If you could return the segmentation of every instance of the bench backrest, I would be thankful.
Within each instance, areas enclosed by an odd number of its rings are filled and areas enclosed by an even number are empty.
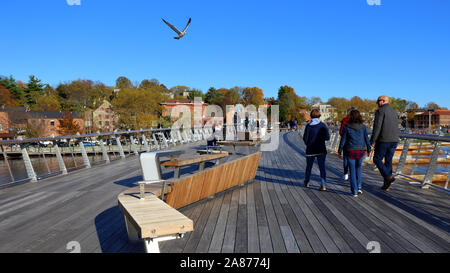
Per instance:
[[[261,151],[223,164],[218,166],[201,171],[188,176],[177,179],[169,180],[171,189],[170,193],[168,193],[166,201],[168,205],[177,209],[190,204],[227,189],[241,184],[247,181],[254,179],[259,163],[261,155]]]

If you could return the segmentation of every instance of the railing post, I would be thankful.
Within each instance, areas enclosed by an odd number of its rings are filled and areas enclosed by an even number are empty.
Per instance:
[[[123,148],[120,141],[120,135],[116,135],[115,137],[116,141],[119,151],[120,156],[121,158],[125,158],[125,156]]]
[[[102,139],[100,139],[100,148],[101,146],[103,161],[104,159],[106,163],[110,163],[110,160],[105,146]]]
[[[80,145],[79,143],[81,154],[82,154],[83,164],[84,164],[86,168],[91,168],[91,165],[85,149],[84,145],[82,141],[80,141]]]
[[[339,140],[340,136],[338,132],[336,132],[335,135],[335,137],[333,141],[332,148],[332,152],[337,152],[336,149],[339,144]]]
[[[150,152],[150,151],[147,140],[145,134],[146,133],[142,133],[142,141],[144,145],[144,147],[146,151],[146,152]]]
[[[14,176],[13,175],[12,171],[9,164],[6,151],[4,149],[3,145],[0,145],[4,159],[6,165],[8,169],[10,176],[12,180],[11,182],[14,182],[15,180]]]
[[[408,150],[409,150],[410,140],[407,138],[405,138],[403,145],[403,147],[395,173],[395,175],[401,174],[403,170],[406,161]]]
[[[137,150],[136,144],[135,144],[134,140],[135,140],[131,134],[130,136],[131,146],[134,154],[137,155],[139,154]]]
[[[434,177],[435,170],[437,166],[437,160],[439,155],[440,149],[440,142],[436,140],[435,145],[430,160],[427,171],[425,175],[422,187],[424,189],[428,189],[430,184],[432,183],[433,175]]]
[[[54,145],[55,151],[59,166],[60,170],[62,173],[64,175],[68,173],[60,151],[59,147],[56,142],[57,141],[54,141]]]
[[[37,182],[37,176],[34,170],[28,153],[26,147],[27,149],[28,144],[23,144],[23,142],[20,146],[22,154],[23,159],[28,177],[31,181],[32,182]],[[20,135],[17,139],[22,140],[22,138]]]

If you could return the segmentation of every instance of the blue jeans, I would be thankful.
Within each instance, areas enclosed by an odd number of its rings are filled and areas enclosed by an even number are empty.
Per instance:
[[[363,157],[359,159],[354,159],[348,158],[349,174],[349,178],[351,187],[351,191],[355,196],[359,190],[363,189],[362,188],[362,168],[361,168],[364,157]]]
[[[384,179],[386,179],[392,176],[392,160],[398,143],[396,142],[378,142],[380,143],[376,143],[375,148],[374,156],[373,157],[373,161],[377,167]],[[384,162],[383,164],[383,160],[384,158]]]
[[[306,161],[307,163],[305,175],[305,182],[309,182],[313,165],[316,158],[319,166],[321,181],[321,186],[325,187],[326,175],[325,164],[326,154],[321,154],[323,155],[313,156],[306,156]]]
[[[343,161],[344,175],[347,174],[348,174],[349,168],[348,157],[344,155],[343,156]]]

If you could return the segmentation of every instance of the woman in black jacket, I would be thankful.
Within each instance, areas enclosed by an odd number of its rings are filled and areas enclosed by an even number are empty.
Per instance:
[[[349,115],[349,120],[343,128],[342,135],[338,152],[340,157],[344,151],[344,156],[346,156],[348,160],[351,188],[352,194],[356,197],[360,194],[362,194],[362,170],[361,168],[364,156],[367,151],[368,155],[371,151],[371,147],[366,127],[363,123],[363,120],[358,110],[352,110]]]
[[[326,178],[325,161],[327,152],[325,142],[330,139],[328,128],[324,123],[319,120],[321,115],[319,109],[313,109],[310,115],[312,119],[311,122],[306,125],[305,130],[303,135],[303,139],[306,145],[306,157],[307,163],[306,167],[304,185],[308,188],[312,167],[314,162],[316,158],[319,166],[321,179],[321,186],[320,190],[325,192],[326,188]]]

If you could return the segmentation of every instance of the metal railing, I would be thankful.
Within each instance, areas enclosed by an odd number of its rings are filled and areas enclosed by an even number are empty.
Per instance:
[[[231,137],[235,139],[243,128],[241,124],[225,124],[216,126],[220,130],[215,132],[211,125],[198,126],[132,130],[97,133],[47,137],[6,140],[0,141],[0,158],[2,157],[9,174],[9,181],[0,181],[0,188],[23,182],[33,182],[56,175],[67,174],[71,171],[82,168],[89,168],[96,164],[109,163],[114,160],[121,159],[144,152],[156,151],[188,143],[193,143],[208,139],[214,134],[219,141]],[[21,168],[26,170],[26,177],[19,179],[12,169],[10,162],[15,158],[22,161]],[[43,161],[44,171],[37,172],[30,157],[37,157]],[[57,159],[57,166],[53,171],[48,162],[49,157]]]
[[[89,168],[95,164],[109,163],[113,160],[120,159],[139,154],[139,152],[148,152],[177,146],[181,144],[192,143],[206,139],[213,134],[211,126],[205,126],[203,127],[146,129],[83,134],[50,137],[28,138],[24,139],[20,138],[12,140],[4,140],[0,141],[0,154],[8,171],[10,180],[8,181],[0,181],[0,188],[23,182],[35,182],[41,179],[55,175],[66,174],[73,170],[83,168]],[[26,173],[26,178],[17,178],[11,167],[11,161],[15,158],[22,160]],[[37,173],[32,161],[30,157],[37,157],[43,161],[43,172]],[[48,161],[50,157],[54,158],[56,156],[57,162],[57,168],[53,170],[49,165]],[[71,164],[67,164],[67,156],[69,160]],[[66,161],[62,158],[65,157]]]
[[[421,184],[422,188],[426,189],[431,186],[449,192],[448,186],[450,175],[449,176],[450,170],[447,164],[447,177],[442,186],[433,183],[433,178],[436,174],[435,172],[438,164],[442,146],[450,144],[450,137],[448,136],[413,134],[401,133],[398,147],[402,147],[400,155],[394,158],[399,160],[394,172],[394,176],[402,176]],[[428,149],[432,151],[430,157],[425,160],[428,161],[426,173],[424,175],[422,180],[415,177],[416,168],[418,164],[418,160],[424,156],[424,148],[426,144]],[[331,152],[337,152],[340,142],[339,127],[329,127],[330,135],[330,139],[327,143],[327,149]],[[364,162],[373,166],[375,166],[372,161],[374,152],[373,152],[365,158]],[[407,156],[412,144],[417,145],[417,152],[413,155]],[[405,165],[412,165],[412,174],[405,174]],[[302,135],[305,127],[302,126],[301,133]],[[406,164],[408,158],[410,163],[413,162],[413,164]],[[445,159],[445,164],[449,163]],[[369,135],[372,133],[368,130]]]

